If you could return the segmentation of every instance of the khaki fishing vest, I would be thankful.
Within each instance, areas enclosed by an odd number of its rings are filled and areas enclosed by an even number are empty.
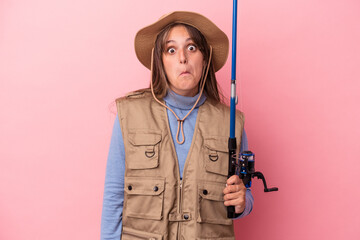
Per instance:
[[[208,99],[199,108],[192,143],[188,153],[183,172],[183,180],[180,179],[179,167],[168,121],[167,110],[153,99],[149,91],[145,90],[132,93],[127,96],[116,100],[125,149],[125,165],[124,202],[122,220],[122,240],[135,239],[168,240],[208,240],[212,239],[229,240],[235,239],[232,220],[227,218],[227,210],[223,203],[223,192],[226,183],[228,170],[228,144],[230,109],[222,104],[212,104]],[[238,111],[236,115],[236,137],[240,143],[243,126],[243,114]]]

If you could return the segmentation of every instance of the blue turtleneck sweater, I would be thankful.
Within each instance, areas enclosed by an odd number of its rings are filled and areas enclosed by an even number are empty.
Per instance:
[[[117,115],[114,125],[111,140],[107,163],[106,172],[102,213],[101,226],[101,240],[116,240],[120,239],[122,226],[122,214],[124,194],[125,153],[123,138],[118,117]],[[181,179],[186,158],[192,141],[199,106],[203,104],[206,98],[203,94],[197,105],[183,123],[184,134],[185,140],[183,144],[176,143],[177,120],[173,113],[167,110],[170,128],[177,155]],[[170,107],[177,115],[181,119],[186,115],[193,106],[199,96],[187,97],[179,95],[170,90],[166,97],[164,98],[166,105]],[[242,218],[251,212],[253,204],[253,197],[249,188],[246,193],[246,206],[244,212],[237,218]],[[248,145],[245,130],[241,142],[241,151],[248,149]],[[181,133],[179,139],[181,142]]]

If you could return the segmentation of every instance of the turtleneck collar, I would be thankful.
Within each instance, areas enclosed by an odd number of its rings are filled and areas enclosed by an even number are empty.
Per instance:
[[[170,89],[169,88],[167,95],[163,98],[164,100],[169,106],[183,110],[190,110],[193,106],[197,100],[199,96],[199,93],[193,97],[184,96],[176,94],[175,92]],[[205,102],[206,98],[206,97],[203,92],[200,98],[199,102],[197,104],[196,108],[200,106]]]

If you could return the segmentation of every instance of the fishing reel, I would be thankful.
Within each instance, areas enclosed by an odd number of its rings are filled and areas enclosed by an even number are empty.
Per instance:
[[[255,172],[255,154],[250,151],[242,151],[239,157],[238,164],[236,164],[236,174],[242,179],[244,184],[247,188],[251,187],[251,183],[252,183],[251,179],[255,177],[262,180],[263,182],[264,188],[264,192],[267,192],[278,191],[278,187],[267,188],[266,180],[265,179],[264,175],[260,172]]]

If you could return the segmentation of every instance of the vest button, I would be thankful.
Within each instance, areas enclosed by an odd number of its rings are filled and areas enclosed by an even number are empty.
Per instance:
[[[156,192],[158,191],[158,187],[156,186],[152,189]]]
[[[130,185],[128,186],[128,190],[132,191],[130,190],[132,190],[132,186]]]
[[[189,219],[189,215],[186,214],[183,216],[185,220],[188,220]]]
[[[209,194],[208,193],[208,192],[205,188],[203,191],[204,196],[205,195]]]

